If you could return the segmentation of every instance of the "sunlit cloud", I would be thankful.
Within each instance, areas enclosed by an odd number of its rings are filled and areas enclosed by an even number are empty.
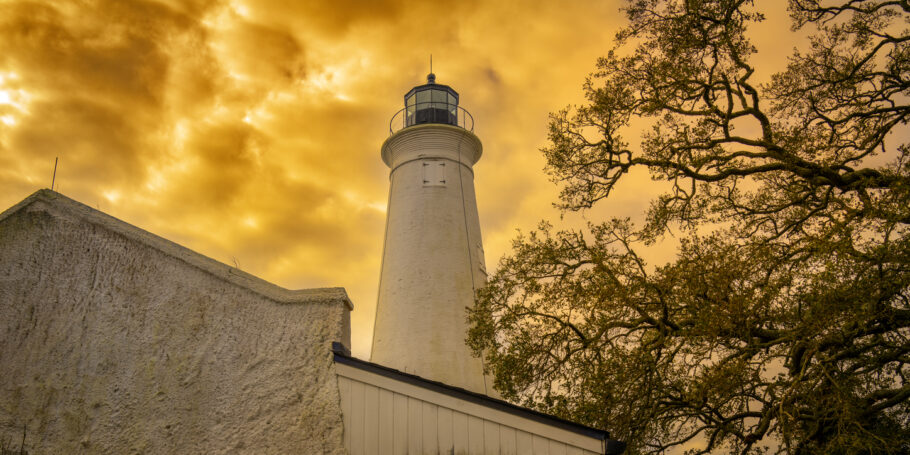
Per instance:
[[[426,2],[337,0],[332,2],[264,0],[252,1],[91,0],[83,2],[5,2],[0,8],[0,203],[6,208],[41,187],[49,187],[56,157],[60,159],[56,180],[62,193],[228,264],[287,287],[345,286],[353,300],[354,353],[365,357],[369,350],[383,237],[389,171],[378,154],[392,115],[401,108],[405,91],[424,82],[432,52],[438,81],[454,87],[476,120],[475,131],[484,143],[484,155],[474,170],[488,269],[507,251],[516,228],[532,229],[540,218],[560,216],[551,206],[557,191],[542,172],[547,113],[583,101],[581,87],[596,58],[607,50],[622,19],[618,2]],[[610,210],[623,214],[642,212],[649,196],[647,177],[620,197]],[[788,24],[763,25],[762,34],[786,32]]]
[[[102,196],[110,202],[116,204],[121,199],[121,195],[120,191],[116,190],[106,190],[102,192]]]
[[[29,114],[28,108],[31,98],[27,91],[18,87],[21,83],[20,79],[17,73],[13,72],[0,73],[0,123],[7,126],[15,126],[18,122],[18,118]]]
[[[256,229],[260,226],[259,225],[257,218],[253,216],[247,216],[242,219],[243,224],[249,228]]]
[[[484,228],[490,269],[505,250],[516,225],[532,226],[548,205],[550,193],[536,150],[545,140],[545,113],[577,99],[581,81],[608,40],[616,8],[577,2],[557,9],[542,1],[538,8],[517,8],[507,4],[417,4],[394,1],[363,2],[194,2],[102,0],[84,3],[38,4],[14,2],[0,11],[0,145],[0,197],[6,207],[49,182],[55,157],[61,159],[56,182],[65,194],[226,263],[287,287],[345,286],[354,300],[355,353],[365,355],[371,335],[388,188],[388,168],[380,161],[379,148],[387,136],[389,117],[401,107],[403,92],[423,82],[433,52],[440,82],[453,85],[477,120],[486,155],[476,168],[476,183]],[[543,8],[556,24],[543,27],[531,10]]]
[[[248,7],[244,4],[240,2],[234,1],[230,3],[231,9],[238,15],[245,18],[249,17],[250,11]]]

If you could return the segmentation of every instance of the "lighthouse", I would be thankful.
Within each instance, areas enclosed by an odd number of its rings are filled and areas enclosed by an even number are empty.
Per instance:
[[[401,371],[475,392],[492,395],[491,381],[484,377],[481,359],[473,356],[465,342],[467,326],[466,310],[474,304],[475,290],[486,282],[486,273],[474,184],[473,166],[482,156],[482,143],[474,133],[472,116],[460,106],[458,93],[452,87],[435,83],[435,75],[430,73],[426,84],[414,87],[404,95],[404,106],[391,120],[389,137],[382,145],[381,158],[390,169],[390,186],[377,309],[370,361]]]

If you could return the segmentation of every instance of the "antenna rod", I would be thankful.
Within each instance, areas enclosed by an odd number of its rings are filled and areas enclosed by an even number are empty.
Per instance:
[[[432,54],[430,54],[430,73],[433,73],[432,66]]]
[[[54,189],[56,173],[58,161],[58,157],[55,157],[55,162],[53,174],[52,179],[51,191],[52,190]]]

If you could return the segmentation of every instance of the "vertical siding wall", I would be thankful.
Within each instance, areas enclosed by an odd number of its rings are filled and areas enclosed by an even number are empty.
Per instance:
[[[603,452],[587,450],[601,444],[598,440],[559,429],[552,432],[564,435],[558,440],[529,431],[542,424],[535,422],[525,426],[525,419],[513,416],[503,416],[501,412],[484,412],[478,404],[443,395],[439,400],[432,399],[435,392],[422,391],[420,399],[406,389],[417,388],[409,383],[393,386],[397,391],[376,384],[368,374],[356,374],[360,380],[349,377],[343,365],[339,369],[339,384],[344,423],[344,444],[351,455],[372,454],[455,454],[476,454],[591,455]],[[576,438],[577,445],[572,443],[571,438]]]

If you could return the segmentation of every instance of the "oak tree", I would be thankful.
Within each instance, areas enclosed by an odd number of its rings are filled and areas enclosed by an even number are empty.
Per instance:
[[[905,0],[789,0],[793,28],[811,36],[806,47],[792,53],[785,71],[759,81],[749,27],[762,20],[767,3],[742,0],[631,0],[624,10],[630,22],[617,36],[617,47],[601,58],[585,86],[586,104],[550,115],[547,173],[561,186],[560,208],[580,212],[611,196],[634,169],[643,169],[668,189],[653,201],[641,227],[621,218],[590,223],[587,229],[558,229],[547,223],[514,241],[514,247],[478,295],[468,339],[477,354],[482,352],[504,398],[608,430],[629,444],[629,453],[657,453],[677,446],[694,452],[785,453],[909,453],[910,449],[910,130],[910,4]],[[681,241],[672,261],[647,265],[640,255],[641,247],[658,244],[671,232]],[[651,125],[635,143],[627,137],[641,121]]]

